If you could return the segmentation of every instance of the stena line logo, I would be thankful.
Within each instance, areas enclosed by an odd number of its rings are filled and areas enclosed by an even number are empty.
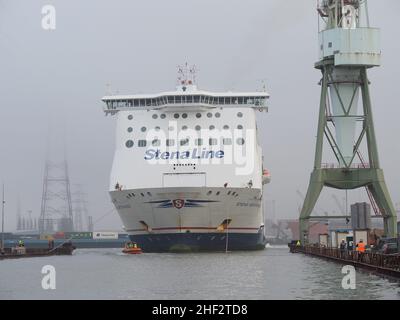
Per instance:
[[[183,151],[167,152],[163,152],[158,149],[150,149],[145,152],[144,160],[163,160],[184,159],[220,159],[224,158],[225,154],[223,150],[216,151],[212,151],[204,149],[200,149],[194,148],[193,150]]]

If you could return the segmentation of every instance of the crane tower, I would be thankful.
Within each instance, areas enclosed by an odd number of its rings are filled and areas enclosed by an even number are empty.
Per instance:
[[[374,127],[368,75],[367,70],[374,67],[379,67],[381,63],[380,30],[369,26],[369,21],[367,0],[319,0],[318,5],[318,12],[321,24],[319,35],[319,60],[314,67],[322,72],[320,105],[314,167],[300,217],[300,232],[302,243],[307,243],[309,226],[312,211],[324,186],[344,190],[350,190],[366,187],[378,207],[384,221],[385,234],[392,237],[396,236],[397,224],[396,212],[386,185],[383,172],[380,166],[376,139]],[[337,161],[334,165],[322,165],[325,138]],[[369,163],[364,162],[360,153],[361,143],[366,143]],[[363,163],[359,165],[355,164],[356,157],[360,157]]]

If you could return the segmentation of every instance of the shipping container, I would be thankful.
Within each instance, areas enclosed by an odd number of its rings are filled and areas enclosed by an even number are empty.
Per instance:
[[[92,233],[90,232],[66,232],[65,235],[66,238],[69,239],[92,239]]]
[[[93,239],[111,239],[115,240],[118,239],[118,232],[104,232],[100,231],[102,232],[93,232]]]

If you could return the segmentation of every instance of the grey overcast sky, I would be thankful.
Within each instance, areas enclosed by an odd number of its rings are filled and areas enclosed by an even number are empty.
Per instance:
[[[106,84],[110,83],[112,92],[127,93],[148,93],[174,89],[177,65],[187,62],[198,66],[198,84],[202,89],[217,90],[253,90],[261,88],[260,80],[264,78],[271,96],[269,114],[261,116],[259,123],[266,165],[272,172],[273,182],[265,188],[267,215],[277,218],[296,218],[301,199],[296,190],[305,194],[313,159],[320,89],[317,84],[321,75],[312,67],[317,59],[317,20],[315,0],[145,0],[0,0],[0,178],[6,185],[6,227],[10,230],[15,229],[17,198],[20,197],[22,214],[31,209],[34,216],[38,216],[40,211],[42,184],[48,132],[60,146],[66,141],[72,186],[82,184],[88,196],[88,208],[95,221],[112,209],[107,190],[114,149],[114,118],[104,116],[100,99],[106,93]],[[383,66],[370,72],[375,121],[381,161],[394,202],[400,202],[400,185],[399,111],[398,84],[400,65],[398,55],[400,50],[398,18],[400,0],[369,0],[371,24],[382,29]],[[57,10],[56,31],[46,31],[41,28],[42,5],[53,4]],[[117,213],[108,215],[96,224],[95,229],[118,229],[121,224]],[[318,204],[318,210],[331,212],[338,209],[332,199],[333,191],[328,190]],[[351,199],[355,201],[362,199],[362,191],[356,191]],[[273,200],[276,205],[275,214],[272,208]],[[341,200],[344,193],[336,193]]]

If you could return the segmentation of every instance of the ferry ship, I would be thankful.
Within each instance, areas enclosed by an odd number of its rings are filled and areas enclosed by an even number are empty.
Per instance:
[[[257,134],[256,113],[268,111],[267,101],[270,95],[265,92],[212,92],[199,90],[196,85],[194,71],[181,69],[176,91],[155,94],[115,95],[102,97],[105,113],[117,117],[116,148],[112,168],[109,193],[126,231],[133,242],[137,243],[144,252],[255,250],[265,248],[266,241],[264,231],[263,186],[270,181],[269,172],[264,169],[262,151]]]

